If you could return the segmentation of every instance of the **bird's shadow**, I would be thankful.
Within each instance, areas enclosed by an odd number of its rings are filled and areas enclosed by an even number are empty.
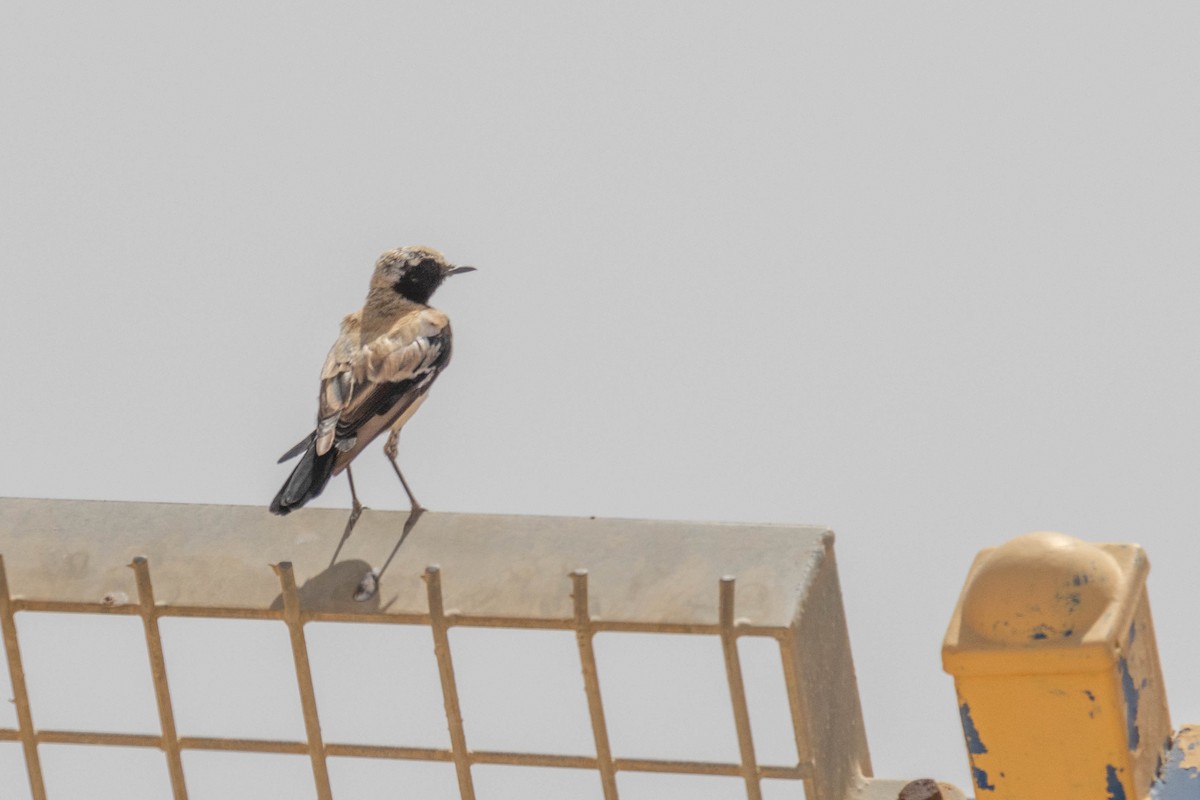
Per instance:
[[[353,529],[357,517],[352,518],[336,548],[329,566],[297,587],[300,608],[318,608],[324,611],[351,613],[367,613],[386,610],[387,606],[380,606],[379,587],[383,576],[397,554],[401,546],[416,526],[425,509],[416,507],[410,513],[404,524],[401,534],[389,556],[379,569],[373,569],[369,563],[360,559],[337,561],[337,557]],[[271,610],[281,610],[283,606],[283,596],[281,592],[271,604]]]

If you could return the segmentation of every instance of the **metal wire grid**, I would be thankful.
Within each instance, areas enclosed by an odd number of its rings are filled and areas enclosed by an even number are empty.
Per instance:
[[[747,800],[761,800],[763,778],[803,780],[807,797],[816,798],[813,758],[805,724],[806,712],[798,682],[792,629],[741,624],[735,620],[735,578],[726,576],[719,581],[719,620],[712,625],[593,621],[589,611],[587,570],[579,569],[571,574],[574,617],[534,619],[447,614],[443,602],[440,568],[431,565],[424,570],[429,614],[350,614],[302,611],[291,562],[273,566],[281,585],[283,609],[259,611],[241,608],[156,606],[148,561],[140,556],[130,564],[136,575],[137,604],[114,605],[30,600],[11,597],[3,559],[0,555],[0,620],[18,719],[18,729],[0,729],[0,740],[21,742],[33,800],[47,800],[38,751],[38,744],[75,744],[159,748],[166,756],[174,800],[188,798],[181,756],[183,750],[209,750],[283,754],[309,754],[318,800],[333,800],[326,758],[341,756],[447,762],[454,763],[461,800],[475,800],[471,766],[477,764],[597,769],[605,800],[619,800],[616,776],[621,771],[743,777]],[[593,645],[594,635],[605,631],[718,635],[721,640],[741,763],[622,758],[612,756]],[[469,750],[465,736],[449,639],[451,626],[575,631],[597,756]],[[309,620],[428,625],[432,630],[451,745],[450,750],[323,742],[304,628]],[[177,736],[158,620],[169,616],[282,620],[288,627],[306,732],[306,742]],[[106,613],[142,617],[162,735],[40,730],[34,727],[14,618],[16,611]],[[798,758],[794,766],[770,766],[757,764],[737,644],[739,636],[773,637],[779,644]]]

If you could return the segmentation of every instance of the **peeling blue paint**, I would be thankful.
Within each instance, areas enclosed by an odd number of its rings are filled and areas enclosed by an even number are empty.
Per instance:
[[[1081,593],[1077,592],[1068,592],[1059,596],[1067,605],[1067,609],[1068,613],[1073,613],[1081,605],[1082,601]]]
[[[1072,582],[1074,586],[1081,586],[1085,585],[1090,581],[1090,577],[1087,573],[1081,573],[1074,576]]]
[[[1128,663],[1126,657],[1120,657],[1119,662],[1119,668],[1121,676],[1121,682],[1124,695],[1127,724],[1127,744],[1130,751],[1137,750],[1140,740],[1140,734],[1137,724],[1138,707],[1140,698],[1140,689],[1136,687],[1128,667]]]
[[[1085,694],[1090,701],[1095,702],[1095,695],[1089,690],[1084,690]]]
[[[977,789],[984,791],[995,791],[995,785],[988,782],[988,777],[986,771],[972,766],[973,779]],[[1122,793],[1120,800],[1124,800],[1124,796]]]
[[[1036,641],[1045,640],[1058,634],[1057,630],[1053,627],[1046,624],[1039,624],[1031,628],[1030,639]]]
[[[1200,784],[1200,769],[1193,767],[1185,768],[1181,766],[1186,754],[1177,746],[1168,748],[1167,758],[1159,777],[1151,787],[1150,796],[1151,800],[1193,800],[1197,795],[1196,789]],[[1188,750],[1194,749],[1196,742],[1190,742],[1187,746]]]
[[[982,742],[978,731],[974,723],[970,713],[969,704],[963,703],[960,707],[960,713],[964,735],[968,751],[972,755],[988,753],[986,746]]]
[[[1068,638],[1072,636],[1074,632],[1074,628],[1067,628],[1061,631],[1052,626],[1045,624],[1039,624],[1032,628],[1028,638],[1034,641],[1043,641],[1058,636],[1064,638]],[[1069,609],[1070,612],[1075,609]]]
[[[1126,800],[1126,793],[1117,773],[1118,771],[1116,767],[1112,765],[1106,765],[1107,777],[1107,787],[1108,795],[1107,800]]]
[[[1136,636],[1136,623],[1131,623],[1128,634],[1127,646],[1132,645],[1135,640]]]

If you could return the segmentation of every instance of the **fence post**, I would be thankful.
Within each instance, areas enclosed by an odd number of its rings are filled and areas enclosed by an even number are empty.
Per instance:
[[[1031,798],[1137,800],[1147,794],[1170,743],[1171,729],[1146,588],[1149,564],[1141,547],[1125,544],[1091,544],[1059,533],[1032,533],[980,553],[971,568],[943,645],[943,665],[954,676],[964,734],[977,796],[1001,800],[1027,800]]]

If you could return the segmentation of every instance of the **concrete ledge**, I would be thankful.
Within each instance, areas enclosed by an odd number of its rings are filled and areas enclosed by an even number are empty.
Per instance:
[[[737,617],[755,627],[787,628],[795,619],[809,580],[833,538],[826,528],[427,512],[412,520],[407,512],[366,510],[339,552],[347,512],[334,509],[305,509],[280,519],[260,507],[0,498],[0,556],[4,557],[13,597],[22,608],[37,608],[43,603],[87,604],[114,610],[138,604],[134,573],[126,567],[136,555],[148,558],[157,603],[174,610],[219,608],[250,615],[280,608],[279,582],[269,565],[292,561],[303,611],[311,615],[428,615],[426,590],[420,577],[428,565],[440,564],[447,612],[505,618],[573,620],[570,571],[580,568],[589,570],[591,613],[598,622],[717,630],[719,578],[728,574],[737,576]],[[352,599],[365,574],[383,569],[377,592],[368,602]]]

